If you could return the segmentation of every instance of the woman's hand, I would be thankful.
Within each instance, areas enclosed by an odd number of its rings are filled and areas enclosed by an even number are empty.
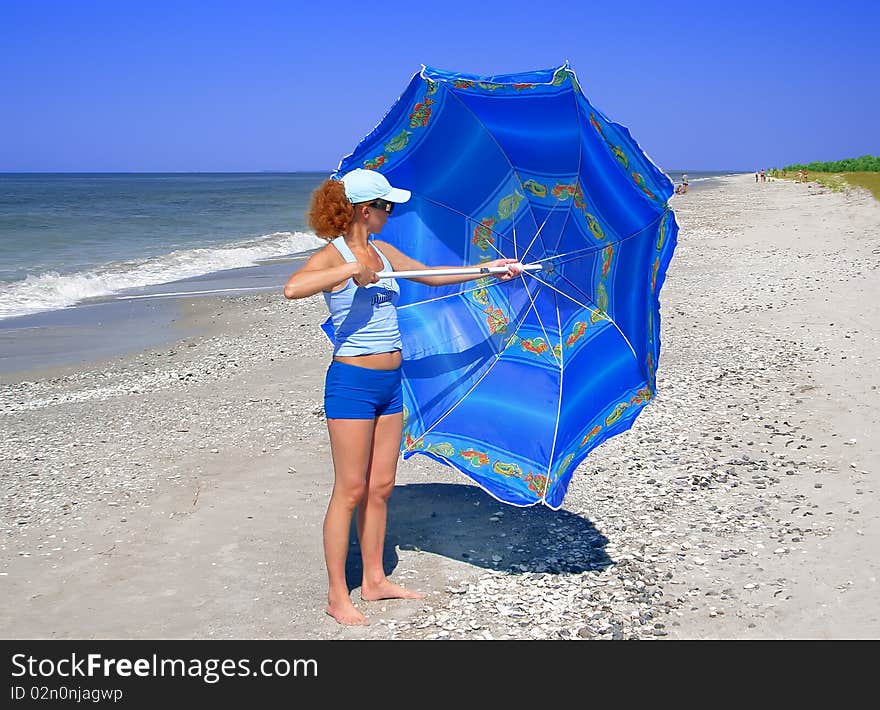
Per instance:
[[[504,258],[480,264],[480,266],[487,267],[507,266],[509,270],[505,273],[497,274],[492,274],[501,281],[508,281],[520,275],[523,271],[522,265],[515,259],[509,258]]]
[[[365,286],[371,283],[379,282],[379,278],[376,272],[371,269],[367,266],[358,262],[352,262],[353,272],[351,277],[358,286]]]

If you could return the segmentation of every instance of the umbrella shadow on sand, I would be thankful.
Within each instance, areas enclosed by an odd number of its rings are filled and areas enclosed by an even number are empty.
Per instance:
[[[396,486],[390,499],[384,556],[385,574],[392,574],[398,563],[397,549],[426,551],[488,569],[503,570],[515,575],[528,572],[577,573],[602,570],[614,563],[604,550],[608,541],[588,519],[563,510],[554,511],[544,506],[520,508],[500,503],[475,485],[426,483]],[[362,565],[359,548],[355,542],[349,550],[346,573],[349,588],[353,589],[361,585]],[[356,530],[352,527],[352,541],[356,541]]]

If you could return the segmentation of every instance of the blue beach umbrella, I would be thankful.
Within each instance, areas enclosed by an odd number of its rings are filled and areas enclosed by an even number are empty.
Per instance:
[[[357,167],[381,171],[392,184],[412,190],[412,200],[399,206],[380,236],[425,265],[472,265],[502,257],[514,257],[532,270],[506,283],[491,276],[440,289],[402,280],[399,319],[404,345],[404,458],[419,453],[460,470],[498,500],[518,506],[560,507],[575,468],[598,444],[629,428],[642,408],[654,397],[660,342],[659,293],[675,246],[678,227],[666,200],[674,193],[670,179],[645,155],[625,127],[615,123],[590,104],[568,64],[553,69],[501,76],[474,76],[423,67],[374,130],[338,165],[337,177]]]

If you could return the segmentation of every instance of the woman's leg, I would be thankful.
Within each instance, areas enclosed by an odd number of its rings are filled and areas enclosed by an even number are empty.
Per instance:
[[[340,623],[348,625],[367,624],[366,618],[352,603],[346,581],[345,570],[352,514],[365,497],[367,489],[367,476],[373,439],[374,419],[327,419],[335,476],[333,489],[323,525],[324,549],[329,582],[328,603],[327,612]]]
[[[402,433],[402,412],[377,417],[373,434],[372,453],[367,474],[367,494],[359,505],[357,522],[363,565],[363,575],[361,595],[364,600],[373,600],[391,598],[425,598],[423,594],[400,587],[386,578],[383,565],[383,555],[387,516],[387,501],[394,487]]]

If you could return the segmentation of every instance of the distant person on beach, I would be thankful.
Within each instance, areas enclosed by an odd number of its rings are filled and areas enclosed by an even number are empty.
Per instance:
[[[685,194],[688,192],[688,186],[689,184],[688,179],[688,175],[687,173],[683,173],[681,178],[682,182],[682,193]]]
[[[758,183],[759,181],[759,174],[756,170],[755,175],[755,182]]]
[[[427,269],[388,243],[370,238],[380,233],[396,205],[410,200],[410,191],[393,187],[378,171],[354,169],[338,180],[326,180],[313,193],[307,220],[318,236],[330,241],[289,278],[284,288],[285,298],[297,299],[323,293],[335,331],[334,353],[325,380],[324,404],[334,469],[334,484],[323,526],[324,550],[329,582],[327,613],[343,625],[367,624],[366,616],[352,603],[345,573],[351,518],[357,510],[357,527],[363,563],[361,596],[364,601],[395,598],[418,599],[426,596],[391,582],[384,573],[383,561],[388,499],[394,486],[403,428],[401,370],[403,356],[396,307],[401,289],[394,278],[379,278],[376,272]],[[429,276],[413,279],[427,285],[438,286],[478,279],[480,275],[459,276]],[[508,266],[508,270],[496,277],[505,282],[522,273],[515,259],[498,259],[479,266]]]

